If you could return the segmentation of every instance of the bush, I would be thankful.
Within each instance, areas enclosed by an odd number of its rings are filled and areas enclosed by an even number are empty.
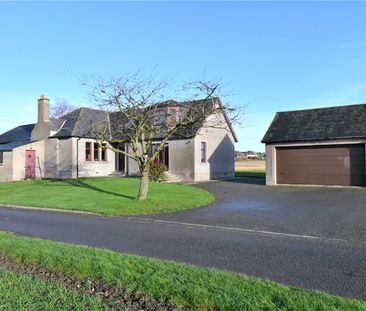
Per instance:
[[[165,181],[166,178],[165,173],[167,171],[167,167],[163,164],[154,162],[150,164],[150,179],[153,181],[160,182]]]

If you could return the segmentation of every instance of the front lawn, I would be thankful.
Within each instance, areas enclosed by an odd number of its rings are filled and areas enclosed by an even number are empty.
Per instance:
[[[11,257],[17,264],[40,266],[54,272],[62,273],[67,277],[73,277],[88,280],[92,285],[97,279],[111,285],[110,292],[121,288],[127,293],[137,293],[160,300],[167,301],[179,306],[184,306],[194,310],[350,310],[366,310],[366,303],[329,295],[321,292],[299,289],[264,280],[211,269],[198,268],[193,266],[166,261],[125,254],[117,253],[110,251],[26,237],[15,236],[11,234],[0,232],[0,254]],[[46,299],[47,296],[34,299]]]
[[[150,192],[147,201],[138,201],[135,199],[138,191],[139,181],[137,178],[119,178],[108,177],[104,178],[93,178],[60,180],[56,181],[50,180],[22,181],[20,182],[0,183],[0,203],[14,205],[41,207],[92,212],[100,214],[113,216],[122,215],[153,214],[157,213],[174,212],[206,205],[214,201],[213,195],[207,191],[194,186],[182,185],[178,184],[150,183]]]

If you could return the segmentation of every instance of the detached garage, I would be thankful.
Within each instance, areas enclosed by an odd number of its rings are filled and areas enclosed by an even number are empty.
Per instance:
[[[284,112],[277,113],[262,141],[266,146],[266,181],[267,185],[286,184],[329,185],[352,186],[365,186],[366,182],[365,150],[366,136],[366,104],[362,105],[357,105],[305,110]]]

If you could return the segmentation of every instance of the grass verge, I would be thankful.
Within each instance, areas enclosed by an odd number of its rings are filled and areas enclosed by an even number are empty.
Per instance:
[[[158,299],[164,299],[177,305],[202,310],[366,310],[366,304],[360,301],[346,299],[319,292],[293,288],[272,282],[210,269],[199,268],[187,265],[108,251],[25,237],[14,236],[0,231],[0,253],[10,256],[19,263],[38,265],[51,270],[80,278],[86,278],[102,280],[130,292],[142,293]]]
[[[7,270],[0,268],[0,310],[110,310],[107,306],[103,305],[100,299],[80,294],[75,291],[70,290],[63,286],[55,283],[24,275],[17,275]]]
[[[170,212],[174,212],[206,205],[214,201],[213,195],[208,191],[192,186],[186,185],[157,183],[151,182],[149,196],[146,201],[138,201],[135,199],[138,191],[139,181],[137,178],[116,178],[92,178],[60,180],[56,181],[48,180],[27,181],[4,183],[0,183],[0,203],[7,204],[61,209],[93,212],[99,214],[112,216],[125,215],[138,215]]]
[[[265,178],[265,173],[264,171],[252,170],[239,170],[235,171],[235,176],[238,177],[252,177],[261,178]]]

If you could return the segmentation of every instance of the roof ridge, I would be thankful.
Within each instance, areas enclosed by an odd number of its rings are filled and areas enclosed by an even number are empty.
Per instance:
[[[324,110],[329,109],[346,108],[353,107],[366,106],[366,103],[359,103],[361,104],[357,104],[343,105],[333,106],[317,108],[298,109],[294,110],[280,111],[276,113],[287,113],[298,112],[309,111]]]

